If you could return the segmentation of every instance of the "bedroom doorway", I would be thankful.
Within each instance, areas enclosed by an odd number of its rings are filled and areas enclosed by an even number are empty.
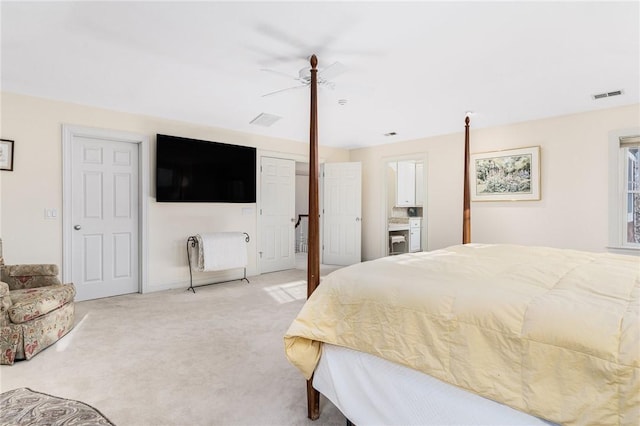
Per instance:
[[[361,162],[346,162],[344,163],[324,163],[321,168],[321,209],[322,263],[330,265],[338,265],[345,266],[361,262],[361,223],[362,218],[361,205]]]
[[[320,219],[320,238],[321,242],[320,259],[321,265],[335,265],[344,266],[361,262],[361,163],[357,162],[344,163],[324,163],[320,164],[319,187]],[[308,247],[307,243],[308,235],[309,179],[309,163],[296,162],[296,248],[297,268],[306,269]]]
[[[260,162],[260,210],[259,210],[261,241],[258,256],[260,264],[260,273],[266,273],[295,268],[295,235],[294,231],[295,219],[295,160],[262,156]]]
[[[145,136],[114,131],[68,126],[63,126],[63,275],[63,281],[74,283],[77,291],[76,300],[80,301],[143,291],[146,261],[144,257],[146,210],[144,200],[148,198],[147,158],[147,140]]]
[[[426,173],[426,156],[413,155],[387,159],[384,164],[384,178],[386,193],[384,200],[384,206],[385,216],[383,238],[383,255],[393,255],[423,251],[427,251],[427,221],[426,200],[427,196]]]
[[[295,192],[295,216],[296,220],[295,227],[295,242],[296,264],[296,269],[306,269],[307,265],[308,241],[308,229],[309,219],[308,215],[309,207],[309,162],[296,161]]]
[[[305,269],[307,264],[309,164],[304,157],[291,156],[287,158],[280,158],[277,153],[262,153],[260,157],[260,195],[258,213],[258,265],[260,273],[264,273],[296,268]],[[337,194],[328,206],[331,211],[327,222],[322,211],[327,199],[322,171],[319,180],[319,199],[321,212],[320,229],[321,248],[320,259],[321,264],[336,265],[345,265],[361,262],[361,163],[325,163],[321,161],[320,167],[323,171],[328,165],[332,178],[328,189],[331,194]],[[286,182],[293,177],[293,183],[284,184],[284,177],[276,178],[276,173],[287,174]],[[267,181],[282,179],[280,188],[275,184]],[[340,222],[349,214],[349,226]],[[334,239],[325,230],[326,226],[333,230]],[[277,172],[277,164],[286,168]],[[270,169],[265,174],[267,163]],[[294,176],[289,175],[293,169]],[[277,224],[271,223],[272,218]]]

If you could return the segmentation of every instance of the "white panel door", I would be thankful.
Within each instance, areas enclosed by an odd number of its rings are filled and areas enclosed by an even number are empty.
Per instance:
[[[72,281],[77,288],[77,300],[83,300],[139,292],[138,251],[138,144],[125,142],[79,136],[74,136],[72,143],[71,183],[72,187],[71,222],[73,228],[71,240],[72,247],[71,256]]]
[[[295,268],[295,160],[266,157],[261,157],[261,195],[260,200],[261,204],[260,215],[261,248],[259,252],[260,269],[261,273],[271,272]]]
[[[323,164],[322,178],[323,182],[323,263],[334,265],[348,265],[361,262],[361,165],[358,161],[350,163],[327,163]]]

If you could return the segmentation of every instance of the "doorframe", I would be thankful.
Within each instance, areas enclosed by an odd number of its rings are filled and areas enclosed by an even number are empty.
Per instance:
[[[62,198],[62,220],[63,242],[62,276],[63,282],[72,282],[72,223],[71,219],[72,205],[72,158],[73,154],[72,145],[74,137],[83,137],[138,144],[138,266],[139,276],[138,293],[144,293],[148,291],[148,224],[149,176],[149,137],[145,135],[123,131],[62,124],[62,164],[63,168],[62,185],[63,189]]]
[[[388,256],[388,234],[387,230],[388,220],[387,203],[389,187],[386,177],[386,167],[389,162],[411,160],[423,161],[423,181],[424,185],[423,204],[422,208],[423,212],[422,218],[422,230],[421,241],[422,251],[428,251],[428,228],[430,225],[430,221],[428,221],[428,207],[429,209],[428,196],[429,193],[428,186],[429,181],[428,176],[428,152],[416,152],[414,153],[405,154],[394,156],[382,157],[382,162],[380,167],[380,171],[383,181],[383,195],[381,198],[381,211],[382,217],[381,221],[383,231],[380,239],[381,257]]]
[[[257,273],[262,275],[262,263],[258,252],[262,244],[262,232],[261,225],[262,225],[259,211],[262,207],[261,193],[261,181],[260,168],[263,157],[277,158],[281,159],[292,160],[299,162],[309,163],[309,158],[308,154],[297,154],[266,150],[257,149],[256,171],[257,175],[256,181],[257,185],[256,192],[256,231],[256,253]],[[319,165],[325,162],[324,158],[319,158]],[[295,184],[292,189],[294,193],[294,202],[295,200]],[[294,253],[295,251],[295,235],[294,237]]]

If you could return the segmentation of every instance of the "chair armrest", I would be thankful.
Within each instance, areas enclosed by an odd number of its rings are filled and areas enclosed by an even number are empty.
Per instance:
[[[10,290],[33,288],[59,284],[61,283],[57,276],[58,274],[58,267],[54,264],[22,264],[20,265],[4,265],[0,266],[0,280],[8,284]]]
[[[0,327],[10,325],[8,311],[12,304],[9,292],[9,287],[7,283],[0,281]]]

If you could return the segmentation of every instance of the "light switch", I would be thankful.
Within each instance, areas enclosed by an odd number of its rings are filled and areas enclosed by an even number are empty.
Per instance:
[[[45,208],[45,219],[49,219],[52,220],[57,219],[58,213],[56,208]]]
[[[245,207],[243,208],[242,209],[242,215],[249,215],[253,214],[253,209],[250,207]]]

